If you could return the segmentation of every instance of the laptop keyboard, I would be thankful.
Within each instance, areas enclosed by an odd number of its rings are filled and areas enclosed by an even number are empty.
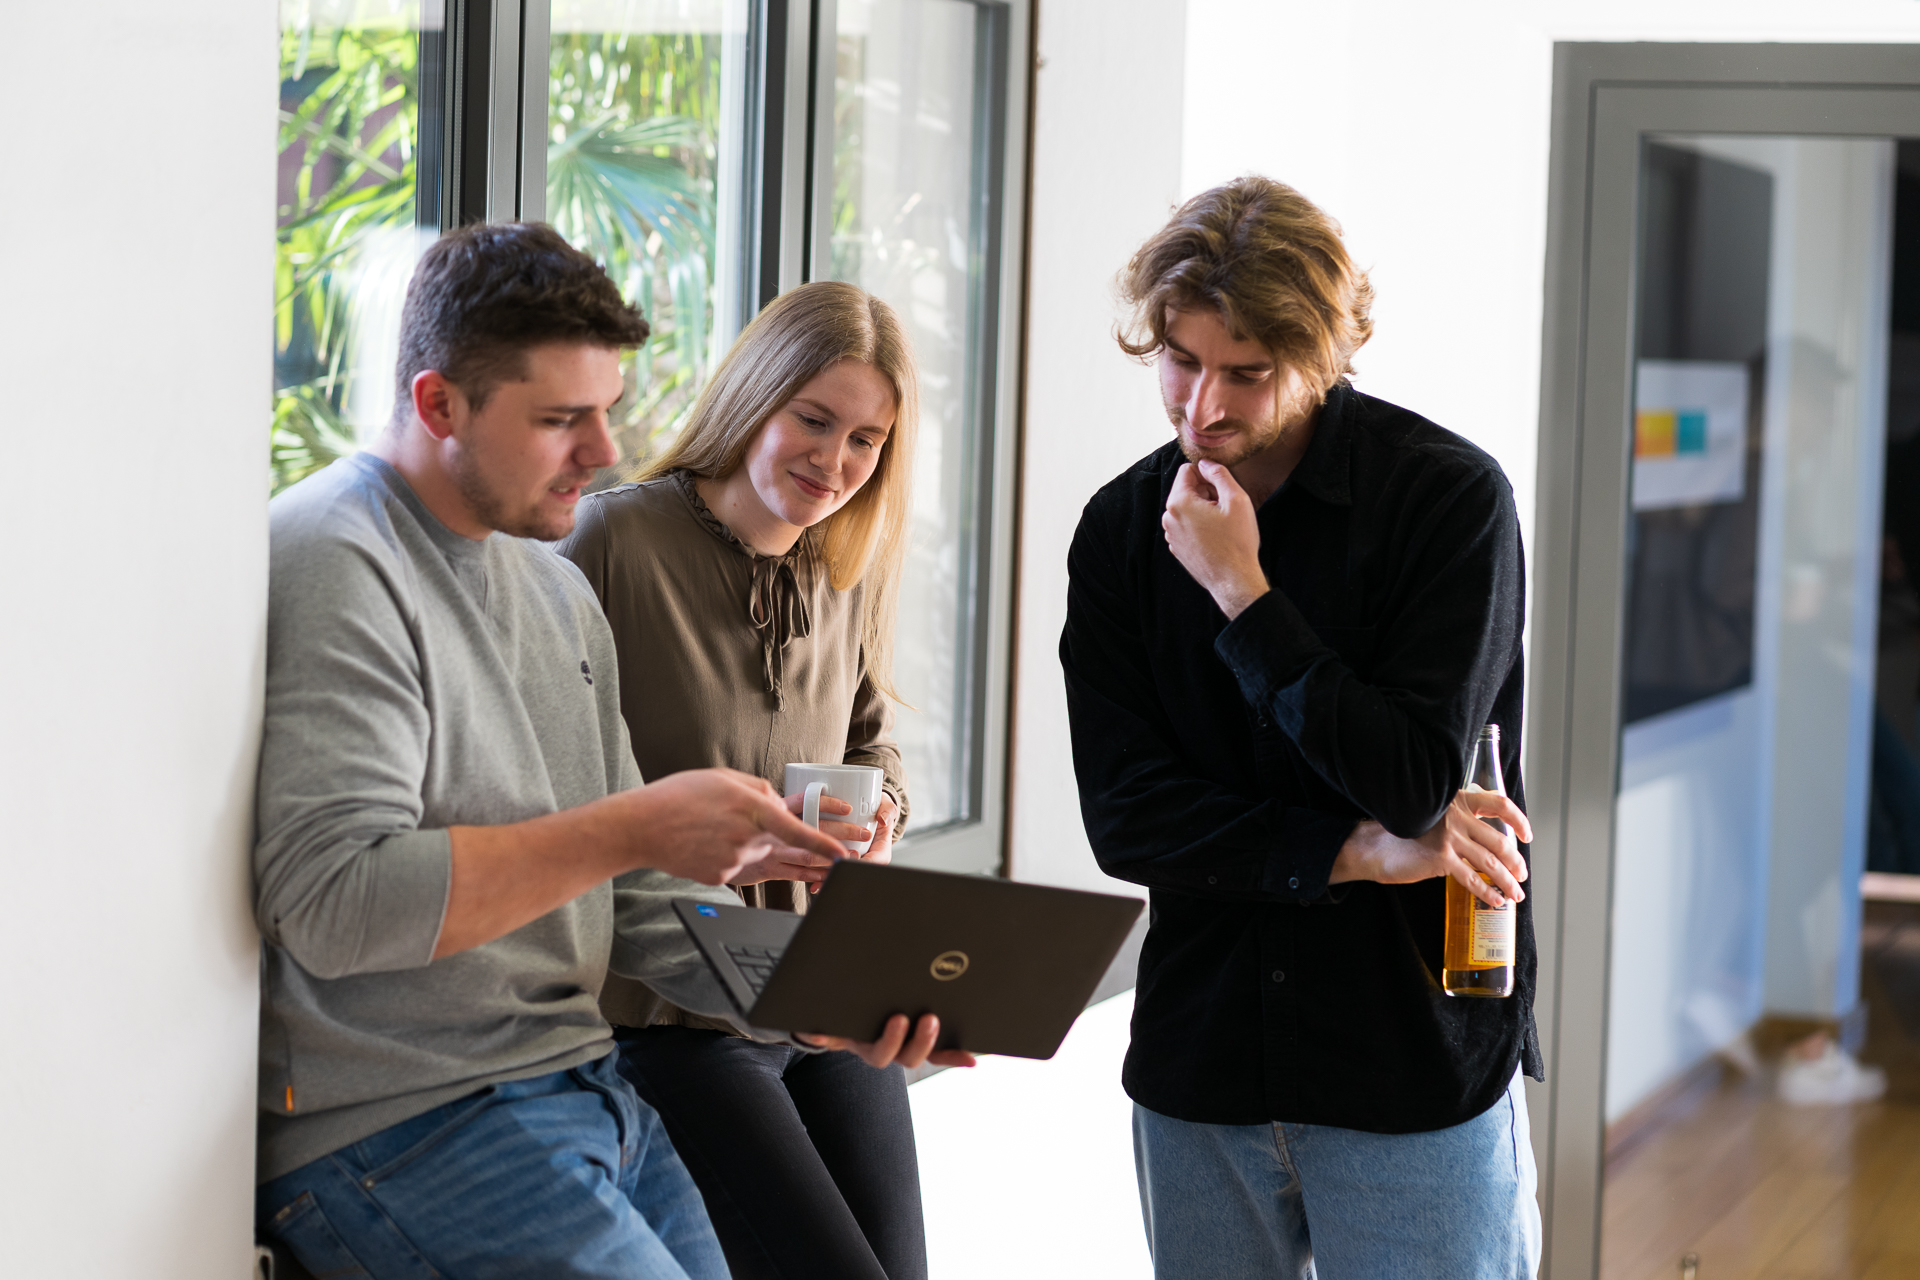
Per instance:
[[[781,956],[783,949],[745,946],[729,944],[724,948],[745,979],[752,992],[757,996],[761,994]]]

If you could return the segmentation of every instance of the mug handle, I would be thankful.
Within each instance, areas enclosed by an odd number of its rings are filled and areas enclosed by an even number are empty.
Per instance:
[[[818,830],[820,825],[820,799],[827,789],[828,783],[817,780],[806,787],[804,795],[802,821]]]

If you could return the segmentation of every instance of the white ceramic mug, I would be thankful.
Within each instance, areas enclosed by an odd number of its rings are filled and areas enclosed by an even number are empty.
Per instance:
[[[852,805],[853,813],[845,816],[835,816],[835,820],[870,828],[875,827],[877,811],[882,798],[883,770],[874,766],[838,764],[813,764],[795,763],[784,766],[784,794],[804,793],[802,820],[818,829],[820,822],[820,796],[826,795]],[[843,842],[860,856],[866,854],[873,843],[870,838],[867,842]]]

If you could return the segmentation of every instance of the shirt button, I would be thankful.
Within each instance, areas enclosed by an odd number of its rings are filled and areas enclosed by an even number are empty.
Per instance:
[[[1272,975],[1272,979],[1277,984],[1285,982],[1285,975],[1283,971],[1275,970]]]
[[[1289,887],[1293,889],[1299,889],[1299,880],[1296,876],[1289,879]]]

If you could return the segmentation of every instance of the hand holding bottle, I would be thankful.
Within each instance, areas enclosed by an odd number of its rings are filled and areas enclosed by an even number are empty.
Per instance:
[[[1475,848],[1466,878],[1453,877],[1447,883],[1442,988],[1448,996],[1507,997],[1514,991],[1518,942],[1518,915],[1512,904],[1525,896],[1517,883],[1527,875],[1511,833],[1518,830],[1531,840],[1530,824],[1506,798],[1501,762],[1499,725],[1489,724],[1480,731],[1469,759],[1466,785],[1450,805],[1441,826],[1457,829]],[[1491,849],[1495,857],[1490,863],[1479,850]],[[1490,899],[1486,890],[1497,890]]]
[[[1519,883],[1527,879],[1528,869],[1514,838],[1530,843],[1533,835],[1526,817],[1506,795],[1467,787],[1457,794],[1440,821],[1418,841],[1429,849],[1444,873],[1466,890],[1495,908],[1526,897]]]
[[[1329,881],[1335,884],[1363,879],[1385,884],[1407,884],[1445,876],[1493,907],[1525,895],[1518,883],[1526,877],[1526,867],[1511,837],[1488,824],[1496,819],[1518,828],[1524,840],[1532,836],[1524,815],[1503,795],[1462,791],[1431,830],[1414,839],[1397,838],[1372,819],[1357,824],[1337,856]]]
[[[1360,822],[1338,854],[1329,883],[1365,880],[1391,884],[1411,883],[1446,876],[1493,906],[1501,906],[1507,897],[1524,897],[1518,883],[1526,878],[1527,867],[1510,835],[1490,824],[1497,820],[1518,831],[1522,840],[1532,840],[1526,816],[1508,798],[1497,793],[1462,790],[1432,829],[1414,840],[1395,837],[1376,821]]]

